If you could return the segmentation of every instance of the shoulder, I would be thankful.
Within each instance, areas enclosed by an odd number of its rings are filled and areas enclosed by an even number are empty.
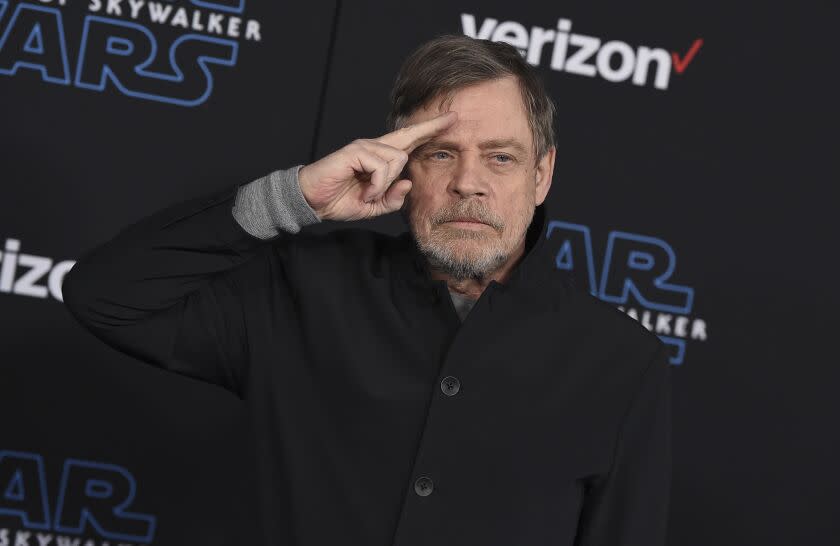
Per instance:
[[[400,238],[373,230],[359,227],[344,227],[325,232],[320,232],[303,230],[293,236],[278,240],[274,245],[274,252],[283,254],[293,263],[304,267],[313,272],[320,270],[333,274],[342,272],[347,273],[358,271],[360,267],[368,273],[379,276],[385,261],[401,249]]]
[[[610,348],[609,353],[625,356],[621,360],[625,362],[632,360],[644,367],[662,351],[668,350],[659,337],[635,319],[624,312],[614,304],[602,300],[583,289],[572,286],[566,292],[566,300],[574,315],[574,319],[582,334],[592,337],[594,342]]]

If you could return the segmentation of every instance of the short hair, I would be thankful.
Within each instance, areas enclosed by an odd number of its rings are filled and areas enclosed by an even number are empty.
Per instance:
[[[518,81],[533,139],[536,164],[552,146],[556,146],[554,127],[555,106],[536,70],[524,60],[519,50],[507,43],[472,38],[464,35],[442,34],[420,45],[404,61],[396,77],[390,96],[391,108],[386,120],[388,132],[403,127],[406,119],[418,108],[439,96],[449,102],[455,92],[470,85],[513,75]]]

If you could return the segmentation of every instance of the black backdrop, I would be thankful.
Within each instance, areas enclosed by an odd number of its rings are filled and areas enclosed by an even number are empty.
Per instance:
[[[247,544],[255,541],[248,419],[237,399],[217,387],[156,369],[102,345],[74,322],[61,303],[60,281],[77,255],[165,205],[322,156],[356,138],[382,134],[389,87],[402,58],[419,43],[441,32],[470,33],[515,44],[536,64],[558,104],[558,156],[550,200],[555,215],[549,236],[558,253],[554,267],[570,269],[597,296],[614,303],[650,327],[672,348],[675,464],[669,544],[830,544],[838,541],[838,368],[834,349],[837,210],[831,186],[838,183],[835,26],[840,10],[826,2],[775,9],[766,5],[625,3],[460,1],[390,2],[258,2],[254,0],[168,1],[106,4],[92,0],[0,1],[0,177],[4,194],[0,202],[0,545],[76,538],[95,544]],[[405,229],[396,215],[361,223],[393,234]],[[114,498],[131,500],[113,515]],[[305,229],[328,230],[338,226],[327,222]],[[541,53],[534,41],[550,34]]]

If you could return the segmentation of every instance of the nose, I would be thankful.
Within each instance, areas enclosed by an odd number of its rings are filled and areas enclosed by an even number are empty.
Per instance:
[[[486,187],[483,170],[479,157],[475,154],[469,153],[462,153],[452,174],[452,178],[449,184],[448,191],[455,193],[461,198],[467,198],[475,196],[482,196],[486,195]]]

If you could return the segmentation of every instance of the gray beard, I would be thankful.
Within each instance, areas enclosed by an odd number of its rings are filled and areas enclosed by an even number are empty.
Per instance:
[[[425,258],[429,264],[430,268],[459,281],[470,279],[482,281],[490,276],[509,258],[509,254],[497,249],[484,255],[481,260],[470,260],[462,256],[456,255],[447,245],[439,243],[428,244],[420,242],[415,233],[410,220],[410,193],[399,211],[401,217],[411,232],[414,243],[419,251]]]
[[[483,280],[491,275],[508,259],[508,255],[497,250],[480,260],[471,260],[456,255],[448,249],[442,249],[435,246],[428,246],[420,244],[415,237],[415,244],[428,262],[431,268],[445,274],[453,279],[461,281],[469,279]]]

